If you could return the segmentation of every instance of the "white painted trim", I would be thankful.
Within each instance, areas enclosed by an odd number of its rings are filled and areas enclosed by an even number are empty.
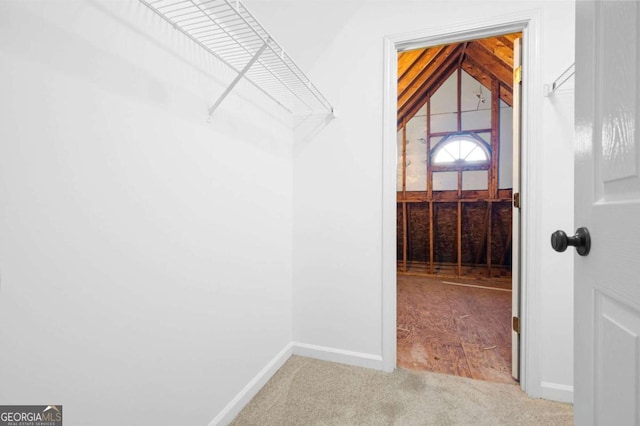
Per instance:
[[[538,348],[540,340],[538,330],[540,284],[536,268],[541,248],[534,237],[542,233],[538,219],[541,215],[539,200],[541,196],[537,183],[543,170],[540,134],[539,129],[542,125],[541,103],[543,98],[540,59],[540,9],[530,11],[436,27],[409,33],[387,36],[384,40],[383,132],[382,213],[382,297],[382,364],[385,371],[392,371],[396,365],[396,256],[395,247],[396,225],[396,150],[397,51],[457,42],[472,39],[489,37],[512,32],[523,31],[523,84],[521,188],[523,197],[521,218],[523,251],[521,261],[521,316],[522,320],[521,343],[521,368],[520,383],[524,391],[533,396],[541,396],[541,379]]]
[[[382,356],[308,344],[292,342],[287,345],[256,375],[207,426],[228,425],[284,364],[294,354],[311,358],[371,369],[382,370]]]
[[[397,101],[397,52],[395,42],[390,38],[384,37],[384,61],[383,136],[382,193],[382,351],[382,369],[387,372],[392,372],[396,369],[397,351],[397,331],[396,327],[397,317],[397,277],[396,218],[397,210],[396,206],[397,164]]]
[[[540,201],[542,197],[539,182],[544,170],[544,162],[542,150],[541,129],[543,124],[542,115],[543,86],[540,55],[540,11],[531,12],[529,24],[524,28],[522,66],[523,82],[522,86],[521,157],[521,257],[520,269],[521,277],[521,334],[520,363],[521,367],[520,382],[522,389],[531,396],[541,396],[540,337],[538,319],[541,315],[540,304],[540,286],[539,271],[541,247],[538,236],[544,234],[539,220],[543,215]]]
[[[380,370],[382,369],[382,357],[378,355],[356,352],[334,348],[294,342],[293,345],[293,354],[321,360],[334,362],[354,366]]]
[[[570,385],[566,385],[547,382],[541,381],[541,398],[551,400],[565,402],[569,403],[573,403],[574,387]]]
[[[238,393],[208,425],[209,426],[226,425],[230,423],[272,377],[293,354],[293,343],[288,343],[239,393]]]

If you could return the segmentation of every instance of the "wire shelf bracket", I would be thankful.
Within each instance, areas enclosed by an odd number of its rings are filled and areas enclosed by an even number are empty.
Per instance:
[[[298,115],[330,115],[335,117],[335,109],[294,62],[239,0],[139,0],[146,6],[183,34],[233,70],[237,75],[208,110],[209,118],[232,90],[243,78],[289,112]]]
[[[246,74],[250,68],[268,46],[269,40],[267,40],[260,49],[256,53],[242,70],[238,74],[234,80],[232,81],[219,98],[209,109],[209,118],[218,106],[231,91],[235,86]]]
[[[575,74],[575,63],[572,63],[553,83],[544,85],[544,96],[548,97],[552,95],[571,77]]]

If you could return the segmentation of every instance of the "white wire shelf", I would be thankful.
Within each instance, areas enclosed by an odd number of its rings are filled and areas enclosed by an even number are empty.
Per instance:
[[[139,0],[144,4],[185,35],[224,63],[236,72],[237,76],[220,97],[209,109],[210,116],[239,80],[244,78],[290,112],[297,114],[333,114],[333,107],[281,47],[269,34],[239,0]]]

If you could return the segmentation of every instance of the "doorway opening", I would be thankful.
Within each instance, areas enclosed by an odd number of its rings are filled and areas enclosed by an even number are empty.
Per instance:
[[[431,371],[493,381],[514,383],[518,375],[518,336],[512,330],[518,306],[517,271],[519,220],[513,202],[519,187],[519,83],[517,76],[521,31],[491,37],[399,52],[397,60],[397,149],[398,153],[396,223],[397,285],[397,365],[402,368]]]

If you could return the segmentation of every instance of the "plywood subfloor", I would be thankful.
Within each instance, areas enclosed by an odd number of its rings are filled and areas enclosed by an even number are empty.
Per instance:
[[[511,293],[504,281],[493,283],[489,280],[452,279],[398,275],[398,320],[397,324],[398,366],[406,369],[436,372],[502,383],[514,383],[511,373]],[[462,286],[453,284],[470,284],[478,287]]]

